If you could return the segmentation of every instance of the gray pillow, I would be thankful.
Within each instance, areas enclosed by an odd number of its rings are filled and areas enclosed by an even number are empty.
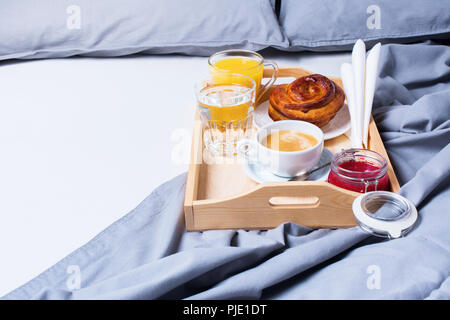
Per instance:
[[[219,50],[230,48],[243,48],[253,50],[259,50],[272,45],[286,47],[288,43],[281,31],[269,0],[193,0],[189,1],[181,0],[25,0],[19,1],[7,0],[0,5],[0,60],[14,58],[32,58],[65,57],[78,54],[94,56],[116,56],[140,52],[149,53],[180,53],[196,55],[208,55]]]
[[[351,49],[357,39],[363,39],[370,46],[379,41],[384,42],[410,42],[425,39],[446,39],[450,37],[450,0],[300,0],[281,0],[280,23],[290,43],[288,50],[293,51],[309,50],[316,51],[343,50]]]

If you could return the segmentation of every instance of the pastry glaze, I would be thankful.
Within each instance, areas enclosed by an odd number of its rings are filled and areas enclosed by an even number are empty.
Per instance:
[[[345,94],[341,88],[331,80],[324,76],[319,74],[314,74],[298,78],[290,84],[283,84],[276,87],[273,91],[270,97],[269,115],[274,121],[285,120],[300,120],[310,122],[320,127],[325,126],[336,114],[344,104]]]

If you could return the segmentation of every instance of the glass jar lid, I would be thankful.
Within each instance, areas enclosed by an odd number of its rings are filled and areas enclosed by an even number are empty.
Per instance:
[[[391,238],[398,238],[403,236],[411,230],[415,223],[418,217],[417,210],[413,204],[407,199],[395,193],[386,191],[374,191],[359,195],[353,202],[353,212],[356,220],[362,229],[376,236]]]

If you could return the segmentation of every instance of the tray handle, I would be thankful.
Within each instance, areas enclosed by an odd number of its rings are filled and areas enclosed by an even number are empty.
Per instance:
[[[288,221],[315,228],[351,227],[356,225],[352,211],[352,203],[359,193],[349,191],[322,181],[302,181],[304,182],[264,183],[257,186],[252,190],[242,195],[220,200],[202,200],[194,201],[193,205],[195,213],[195,225],[197,230],[216,229],[234,229],[238,228],[249,229],[271,228]]]

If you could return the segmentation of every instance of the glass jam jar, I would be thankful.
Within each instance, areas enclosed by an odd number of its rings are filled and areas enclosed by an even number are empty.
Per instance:
[[[362,149],[347,149],[335,154],[331,162],[331,169],[328,178],[328,182],[339,187],[356,192],[363,193],[380,190],[384,191],[388,191],[390,187],[389,179],[387,175],[387,160],[381,155],[374,151]]]

